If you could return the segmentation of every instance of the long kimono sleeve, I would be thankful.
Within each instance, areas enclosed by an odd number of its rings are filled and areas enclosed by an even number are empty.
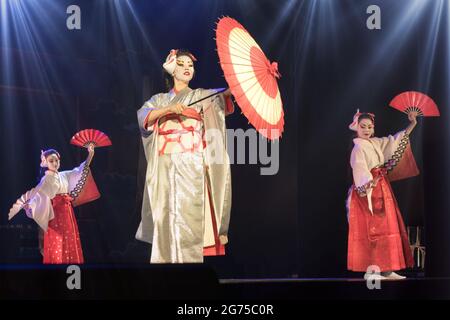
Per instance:
[[[368,167],[364,152],[360,145],[356,144],[352,151],[351,155],[350,162],[352,168],[354,183],[359,196],[367,196],[368,206],[369,209],[372,213],[372,200],[371,202],[372,189],[373,177]]]
[[[155,203],[158,196],[154,190],[157,190],[158,178],[157,172],[158,164],[158,146],[157,144],[158,130],[154,130],[158,127],[158,119],[152,125],[148,126],[148,117],[153,110],[160,109],[163,105],[167,105],[167,95],[163,94],[156,94],[141,107],[137,112],[138,123],[141,134],[145,157],[147,162],[147,167],[145,175],[145,181],[143,193],[143,199],[141,211],[141,221],[135,236],[139,240],[150,243],[152,243],[153,233],[152,203]]]
[[[95,200],[100,198],[100,194],[90,170],[89,170],[86,177],[86,180],[82,188],[77,197],[73,200],[72,205],[75,207]],[[60,172],[60,175],[65,179],[67,179],[68,185],[68,190],[65,191],[68,193],[70,193],[75,189],[77,185],[81,180],[83,176],[83,172],[87,162],[84,161],[77,167],[71,170]]]
[[[352,168],[353,178],[355,186],[358,190],[360,190],[359,194],[363,193],[360,191],[366,191],[365,188],[366,186],[370,185],[371,181],[373,181],[373,177],[368,167],[364,152],[361,146],[355,145],[352,151],[350,159],[350,164]]]
[[[403,130],[393,135],[390,135],[386,137],[377,137],[372,139],[379,145],[379,146],[384,156],[385,160],[391,159],[394,153],[397,149],[400,144],[400,143],[405,136],[406,132],[407,131]]]
[[[73,190],[80,179],[82,175],[83,170],[86,164],[84,160],[79,166],[74,168],[75,169],[60,172],[60,175],[67,179],[68,183],[68,188],[67,192],[69,193]]]
[[[419,170],[417,166],[411,146],[409,142],[409,138],[406,134],[406,130],[402,130],[394,135],[389,135],[388,137],[376,138],[374,139],[379,145],[384,155],[385,163],[393,164],[390,162],[396,163],[392,171],[389,172],[388,176],[390,181],[396,181],[419,175]],[[402,148],[399,148],[402,143],[403,142]],[[397,150],[397,153],[395,157],[394,156]]]
[[[148,137],[152,133],[155,128],[156,124],[156,120],[155,123],[149,125],[148,120],[149,116],[152,111],[157,109],[160,104],[160,95],[158,94],[153,96],[147,101],[144,104],[137,112],[138,122],[141,133],[143,137]]]
[[[227,99],[231,102],[230,98],[225,98],[223,94],[219,94],[211,99],[206,99],[203,105],[205,133],[206,147],[204,153],[205,164],[207,165],[209,184],[210,184],[212,200],[218,226],[218,233],[222,244],[228,242],[227,238],[230,219],[231,205],[231,180],[230,163],[226,149],[227,142],[226,139],[226,131],[225,116],[233,111],[234,107],[227,104]],[[211,89],[202,91],[202,96],[206,96],[218,91],[218,89]]]
[[[28,203],[27,215],[31,218],[45,231],[47,231],[49,221],[54,218],[54,213],[51,201],[55,196],[59,188],[59,181],[57,175],[49,171],[47,172],[38,185],[35,189],[35,193]]]

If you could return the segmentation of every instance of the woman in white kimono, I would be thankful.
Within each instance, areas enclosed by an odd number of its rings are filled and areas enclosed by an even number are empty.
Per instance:
[[[188,107],[187,105],[217,92],[217,90],[192,89],[188,86],[194,74],[194,64],[195,58],[189,51],[172,50],[162,66],[169,77],[169,92],[153,95],[137,112],[147,163],[147,169],[143,200],[141,221],[135,238],[152,244],[151,263],[201,263],[205,255],[223,255],[228,233],[231,203],[231,179],[228,155],[226,151],[226,138],[225,115],[233,112],[233,107],[228,90],[203,100]]]
[[[373,114],[362,114],[358,111],[349,129],[357,132],[357,136],[354,140],[354,147],[351,154],[350,163],[353,173],[354,184],[350,189],[347,205],[349,225],[348,250],[348,270],[371,273],[367,268],[374,265],[380,269],[381,274],[373,277],[393,279],[401,279],[405,277],[393,272],[413,266],[413,260],[405,227],[397,202],[391,188],[390,181],[402,179],[417,175],[418,171],[409,143],[409,135],[416,125],[416,113],[407,114],[411,125],[393,136],[379,138],[374,137],[375,119]]]
[[[94,145],[89,145],[89,158],[78,167],[68,171],[58,171],[60,166],[60,154],[52,148],[41,153],[41,173],[42,177],[39,184],[19,199],[10,211],[9,220],[21,209],[25,209],[27,216],[35,220],[43,232],[43,246],[42,251],[44,264],[80,264],[84,263],[83,253],[77,224],[73,209],[75,206],[98,199],[100,195],[90,172],[89,164],[94,154]]]

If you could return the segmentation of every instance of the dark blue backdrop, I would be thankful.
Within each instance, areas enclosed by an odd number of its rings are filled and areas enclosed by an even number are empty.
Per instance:
[[[62,155],[62,168],[72,168],[85,158],[85,152],[69,144],[70,137],[80,129],[92,127],[106,132],[113,141],[113,147],[98,150],[93,163],[93,171],[103,198],[76,209],[86,261],[91,263],[146,262],[149,258],[150,247],[133,239],[139,221],[144,163],[135,111],[153,94],[164,90],[161,64],[171,48],[189,48],[198,59],[193,87],[225,87],[215,50],[214,29],[218,16],[229,15],[242,23],[260,44],[270,60],[278,61],[282,77],[279,83],[285,110],[285,133],[280,143],[280,170],[276,176],[259,176],[259,165],[232,165],[233,202],[229,244],[226,257],[205,258],[221,277],[325,277],[346,275],[347,230],[345,200],[350,181],[348,162],[351,133],[347,128],[357,107],[377,114],[377,135],[396,132],[407,125],[407,117],[388,107],[389,100],[402,91],[411,90],[423,91],[433,97],[441,110],[442,118],[421,120],[412,137],[413,149],[422,173],[419,177],[396,183],[394,188],[407,225],[425,226],[428,275],[444,275],[450,270],[448,180],[448,67],[448,4],[444,1],[359,1],[355,0],[213,1],[58,1],[38,0],[13,5],[1,11],[0,146],[2,152],[0,171],[2,182],[0,199],[0,263],[26,263],[39,262],[36,225],[22,214],[9,224],[6,215],[10,206],[20,194],[36,184],[40,148],[55,147]],[[82,15],[82,29],[71,31],[66,28],[66,7],[72,4],[80,5]],[[377,3],[382,11],[382,30],[366,29],[366,7]],[[248,122],[237,112],[228,118],[229,128],[249,128]]]

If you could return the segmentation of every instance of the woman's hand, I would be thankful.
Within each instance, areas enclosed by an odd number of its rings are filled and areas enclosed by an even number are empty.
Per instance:
[[[33,218],[33,213],[31,208],[27,202],[23,207],[24,210],[27,216],[27,217],[32,218]]]
[[[95,148],[95,144],[94,143],[90,143],[90,145],[89,143],[87,147],[88,153],[89,153],[87,158],[86,161],[86,165],[89,166],[94,156],[95,150],[94,152]]]
[[[377,186],[378,183],[381,178],[381,176],[376,176],[374,180],[373,178],[372,186],[373,188]]]
[[[160,108],[159,108],[152,110],[148,116],[147,123],[145,124],[145,128],[146,130],[154,124],[156,120],[168,114],[172,113],[176,114],[180,114],[184,111],[183,110],[187,108],[188,107],[180,103],[176,103],[171,105]]]
[[[185,108],[187,108],[186,106],[180,103],[179,103],[172,105],[168,106],[168,110],[173,113],[177,114],[181,114]]]
[[[94,153],[95,145],[92,143],[90,143],[87,148],[89,153],[89,154]]]
[[[410,123],[406,129],[406,134],[411,134],[412,130],[413,130],[417,123],[417,122],[416,118],[418,113],[414,111],[408,113],[408,118],[410,122]]]
[[[224,97],[226,98],[231,96],[231,91],[229,88],[223,92]]]
[[[416,111],[413,111],[408,113],[408,117],[409,121],[413,124],[417,124],[417,122],[416,118],[418,114]]]

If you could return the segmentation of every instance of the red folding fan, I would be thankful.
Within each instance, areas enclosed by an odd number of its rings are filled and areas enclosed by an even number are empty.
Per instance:
[[[101,147],[108,146],[112,145],[112,143],[108,136],[104,133],[98,130],[94,129],[86,129],[81,131],[80,131],[74,135],[71,139],[70,143],[74,145],[82,147],[86,147],[90,144],[93,143],[95,147]]]
[[[438,108],[434,101],[428,96],[422,93],[415,91],[408,91],[400,94],[394,97],[390,103],[390,106],[394,108],[407,114],[413,111],[417,112],[419,116],[432,117],[437,116],[441,116]]]

